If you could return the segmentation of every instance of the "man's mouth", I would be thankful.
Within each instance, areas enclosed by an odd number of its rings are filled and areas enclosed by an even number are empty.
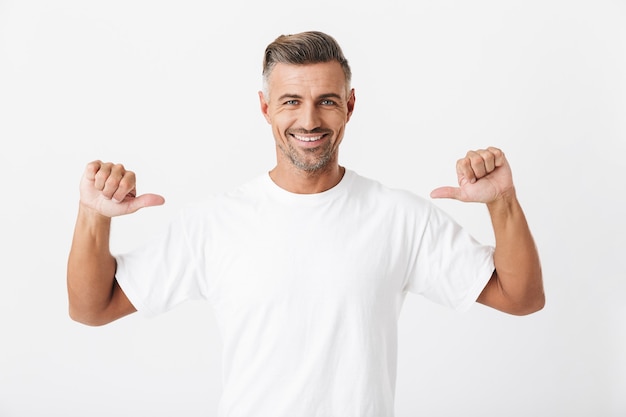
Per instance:
[[[314,136],[309,135],[303,136],[305,135],[292,134],[293,137],[299,141],[306,142],[313,142],[321,140],[324,136],[323,134],[316,135]]]

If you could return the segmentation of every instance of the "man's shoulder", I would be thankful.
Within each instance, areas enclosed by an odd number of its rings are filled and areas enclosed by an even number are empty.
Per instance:
[[[360,174],[353,171],[348,171],[354,178],[352,182],[353,186],[351,188],[354,192],[363,194],[375,199],[381,203],[387,203],[396,205],[401,204],[416,205],[429,205],[430,201],[427,200],[422,196],[413,191],[404,188],[394,187],[383,182]]]
[[[212,212],[224,210],[228,211],[233,207],[254,204],[261,192],[263,180],[262,176],[258,176],[240,184],[228,189],[211,192],[195,200],[188,202],[183,206],[181,211],[184,216],[189,216],[202,215],[208,212]]]

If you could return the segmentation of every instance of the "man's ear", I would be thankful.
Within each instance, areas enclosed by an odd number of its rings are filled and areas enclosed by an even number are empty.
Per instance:
[[[258,94],[259,95],[260,107],[261,111],[267,122],[271,125],[271,119],[269,113],[269,102],[265,99],[263,91],[259,91]]]
[[[349,121],[354,110],[355,102],[356,98],[355,96],[355,92],[354,88],[352,89],[351,89],[349,98],[347,102],[347,111],[348,109],[347,116],[347,121]]]

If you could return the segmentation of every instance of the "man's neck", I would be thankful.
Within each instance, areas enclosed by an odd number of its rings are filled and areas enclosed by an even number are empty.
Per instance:
[[[335,164],[333,166],[320,170],[311,172],[298,169],[292,166],[286,167],[278,165],[268,173],[275,184],[287,191],[298,194],[313,194],[326,191],[337,185],[341,180],[345,172],[345,168]]]

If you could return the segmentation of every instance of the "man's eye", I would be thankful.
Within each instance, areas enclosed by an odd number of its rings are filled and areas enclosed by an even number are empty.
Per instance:
[[[290,105],[294,105],[298,104],[298,100],[287,100],[285,103],[285,104]]]
[[[323,100],[321,102],[322,105],[334,105],[335,103],[334,101],[327,99]]]

